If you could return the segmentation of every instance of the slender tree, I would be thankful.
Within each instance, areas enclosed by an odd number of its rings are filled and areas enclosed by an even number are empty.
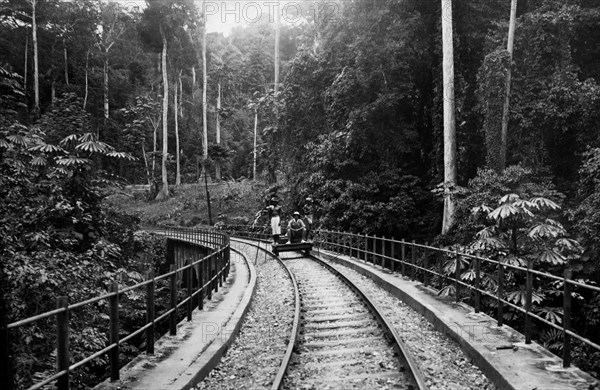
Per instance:
[[[275,27],[275,42],[274,65],[274,87],[275,97],[277,96],[279,85],[279,77],[280,69],[279,71],[280,61],[280,29],[281,31],[280,24],[280,18],[281,12],[276,8]]]
[[[506,164],[507,144],[510,101],[512,69],[512,63],[514,47],[514,41],[516,22],[517,0],[512,0],[511,5],[511,11],[507,44],[508,58],[508,62],[506,74],[505,99],[503,109],[501,134],[500,169],[503,170]]]
[[[163,43],[162,56],[162,62],[161,66],[162,70],[163,86],[163,102],[162,117],[163,137],[162,160],[162,188],[157,196],[157,200],[162,200],[169,197],[167,169],[168,145],[168,89],[167,57],[167,39],[162,26],[160,31]]]
[[[257,138],[258,116],[258,107],[255,108],[254,117],[254,128],[253,149],[253,180],[256,181],[257,173]]]
[[[206,164],[208,159],[208,140],[207,117],[207,60],[206,56],[207,46],[207,37],[206,26],[203,26],[202,31],[202,58],[203,80],[202,110],[203,126],[203,137],[202,174],[205,175],[207,174],[206,168]]]
[[[29,49],[28,47],[29,37],[29,33],[26,29],[25,53],[24,54],[24,70],[23,74],[24,82],[24,90],[27,90],[28,70],[28,53]]]
[[[179,154],[180,147],[178,119],[179,115],[178,102],[178,87],[181,81],[181,77],[182,71],[180,70],[178,74],[178,82],[174,82],[174,105],[173,103],[174,117],[175,136],[176,144],[176,185],[181,185],[180,162],[180,152]]]
[[[109,116],[109,112],[110,108],[109,103],[109,53],[111,49],[122,36],[125,31],[125,26],[122,22],[120,12],[117,5],[113,3],[110,3],[106,5],[102,5],[103,8],[101,13],[102,25],[102,31],[101,40],[99,44],[103,57],[103,99],[104,117],[105,123]]]
[[[217,102],[216,117],[216,141],[217,145],[220,145],[221,141],[220,117],[221,107],[221,84],[219,81],[218,86]],[[215,170],[216,180],[219,181],[221,180],[221,163],[217,158],[215,161]]]
[[[34,73],[33,77],[34,89],[34,115],[39,117],[40,109],[39,79],[39,71],[38,48],[37,29],[36,8],[39,0],[25,0],[31,7],[32,38],[33,60]]]
[[[89,48],[86,52],[85,67],[85,91],[83,104],[83,108],[85,109],[87,104],[89,87],[89,59],[90,51]]]
[[[453,194],[456,183],[457,174],[456,149],[455,116],[454,89],[454,70],[453,37],[452,0],[442,0],[442,21],[443,71],[444,100],[443,104],[444,110],[444,210],[443,218],[442,234],[447,234],[455,222],[455,201],[453,198]]]
[[[162,125],[163,130],[162,165],[162,187],[155,199],[162,200],[169,197],[167,169],[168,149],[168,114],[169,98],[168,63],[167,59],[168,55],[169,47],[176,46],[168,44],[179,37],[186,34],[185,30],[193,24],[193,14],[194,6],[192,1],[186,0],[147,0],[148,7],[144,11],[140,31],[144,43],[155,50],[160,48],[161,54],[161,64],[163,88]]]

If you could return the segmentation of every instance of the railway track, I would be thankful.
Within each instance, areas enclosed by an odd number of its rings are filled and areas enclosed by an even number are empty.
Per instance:
[[[416,365],[393,328],[379,310],[361,290],[331,266],[316,257],[287,253],[279,257],[267,250],[265,244],[260,244],[260,248],[273,258],[281,261],[288,271],[296,290],[296,314],[287,351],[271,389],[427,389],[425,383]],[[239,240],[251,245],[258,246],[249,240]]]

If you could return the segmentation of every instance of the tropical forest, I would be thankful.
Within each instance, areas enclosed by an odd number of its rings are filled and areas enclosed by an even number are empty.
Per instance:
[[[600,282],[600,2],[593,0],[313,0],[259,2],[250,10],[245,1],[171,0],[122,1],[0,0],[0,322],[2,382],[21,390],[50,375],[55,367],[54,324],[49,318],[18,330],[19,343],[8,343],[7,324],[56,308],[57,294],[78,302],[105,293],[112,279],[125,287],[139,282],[148,268],[164,273],[165,239],[147,233],[145,226],[262,226],[260,211],[277,195],[288,218],[311,197],[317,228],[415,241],[560,275],[568,268],[574,280],[597,287]],[[100,303],[71,313],[71,350],[74,360],[106,346],[108,321]],[[600,293],[584,290],[574,300],[571,326],[591,341],[600,344]],[[533,279],[535,312],[550,323],[562,326],[562,284]],[[72,377],[72,387],[87,389],[110,375],[106,357],[100,356]],[[600,373],[600,352],[577,340],[573,343],[573,364],[597,377]],[[132,329],[143,320],[143,296],[130,292],[123,299],[122,327]],[[555,354],[562,354],[562,334],[543,324],[536,324],[534,338]],[[524,280],[509,272],[504,277],[505,298],[517,306],[525,305]],[[120,348],[125,362],[144,350],[143,342],[131,342]],[[482,282],[489,291],[497,291],[498,279],[491,270],[483,270]],[[505,321],[520,330],[518,311],[506,309]],[[458,257],[443,268],[450,275],[460,266]],[[213,28],[228,20],[240,20],[226,29]],[[168,306],[168,296],[159,296],[156,305]],[[462,279],[474,277],[466,268]],[[485,309],[495,311],[493,301]]]

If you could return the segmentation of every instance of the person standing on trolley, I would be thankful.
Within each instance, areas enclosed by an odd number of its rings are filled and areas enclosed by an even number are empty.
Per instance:
[[[266,208],[268,212],[271,223],[271,227],[273,239],[273,244],[278,244],[279,235],[281,234],[281,226],[280,228],[282,209],[280,205],[279,207],[277,198],[273,197],[271,200],[270,205]]]
[[[305,203],[303,207],[304,221],[306,229],[305,241],[311,239],[310,235],[312,231],[313,222],[314,216],[314,205],[313,201],[311,197],[307,197]]]

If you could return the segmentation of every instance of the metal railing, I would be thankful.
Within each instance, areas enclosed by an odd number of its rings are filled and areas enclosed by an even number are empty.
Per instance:
[[[511,308],[524,315],[524,335],[526,344],[532,343],[533,319],[562,333],[563,367],[570,367],[571,363],[572,337],[600,353],[600,345],[578,333],[571,326],[573,309],[574,289],[579,289],[580,295],[585,289],[589,293],[600,293],[599,287],[572,279],[572,270],[566,266],[561,276],[535,270],[531,261],[525,266],[510,264],[484,257],[421,244],[372,235],[323,230],[314,230],[314,246],[318,248],[353,257],[368,263],[385,268],[439,290],[450,289],[456,301],[462,301],[465,294],[469,295],[469,302],[476,312],[480,312],[482,307],[482,297],[487,297],[496,303],[495,318],[499,327],[504,324],[505,307]],[[562,324],[555,323],[534,313],[533,290],[533,278],[553,282],[561,283],[563,296],[562,309]],[[505,290],[505,284],[508,271],[525,275],[525,303],[522,307],[510,301]],[[227,225],[222,228],[229,233],[242,237],[266,240],[272,239],[270,233],[262,227],[252,229],[243,225]],[[487,267],[487,272],[495,275],[497,288],[493,290],[482,288],[482,267]],[[453,258],[455,263],[452,275],[444,272],[446,262]],[[468,270],[472,271],[473,277],[468,281],[460,275]]]
[[[147,231],[163,235],[172,240],[184,242],[205,252],[208,247],[210,254],[199,258],[199,251],[186,253],[190,258],[185,259],[186,265],[178,268],[172,264],[169,272],[156,276],[152,270],[146,273],[144,282],[121,289],[116,281],[111,284],[110,291],[106,294],[73,304],[69,304],[67,297],[57,297],[57,309],[8,324],[8,331],[51,317],[56,317],[56,326],[57,364],[56,373],[28,388],[28,390],[35,390],[56,381],[56,387],[60,390],[70,389],[69,373],[78,368],[105,354],[109,354],[110,377],[113,381],[119,379],[119,345],[145,333],[146,352],[150,354],[154,353],[155,324],[169,317],[169,333],[175,336],[177,329],[177,310],[185,305],[188,322],[192,319],[193,300],[197,299],[199,309],[202,310],[205,296],[211,300],[213,290],[217,291],[227,277],[230,269],[230,247],[229,238],[226,234],[213,230],[204,230],[184,228],[148,228]],[[109,344],[104,348],[71,365],[69,351],[69,312],[101,301],[108,301],[109,329]],[[125,293],[137,289],[146,289],[146,324],[121,339],[119,329],[119,299]],[[162,280],[168,281],[170,308],[157,317],[155,311],[155,285]],[[185,275],[187,280],[186,298],[177,303],[178,288],[177,281],[179,274]],[[196,271],[197,288],[193,288],[193,270]]]
[[[246,225],[223,225],[217,229],[221,231],[225,232],[230,235],[235,235],[239,237],[252,238],[250,239],[272,241],[272,235],[270,232],[271,227],[260,226],[254,227]],[[287,229],[282,226],[280,236],[282,237],[287,234]]]
[[[499,327],[503,325],[505,305],[524,315],[525,325],[525,343],[530,344],[533,331],[532,320],[536,320],[563,333],[563,367],[569,367],[571,363],[572,337],[600,352],[600,345],[577,333],[571,328],[573,288],[585,289],[593,293],[600,293],[599,287],[583,283],[572,279],[572,270],[566,267],[562,276],[534,270],[530,260],[526,267],[505,263],[492,259],[436,247],[382,237],[324,230],[316,230],[314,242],[316,247],[356,258],[391,271],[421,282],[426,286],[435,287],[439,290],[450,287],[456,300],[460,301],[467,292],[470,296],[470,301],[476,313],[481,310],[481,296],[490,297],[497,304],[496,318]],[[533,277],[563,284],[562,325],[554,323],[534,313],[533,296]],[[507,292],[503,290],[507,271],[525,273],[525,303],[523,308],[507,299]],[[497,279],[497,287],[495,291],[482,288],[482,266],[488,266],[488,272],[494,271]],[[455,263],[452,275],[444,272],[445,263],[450,259]],[[463,278],[461,274],[468,270],[474,272],[471,280]]]

